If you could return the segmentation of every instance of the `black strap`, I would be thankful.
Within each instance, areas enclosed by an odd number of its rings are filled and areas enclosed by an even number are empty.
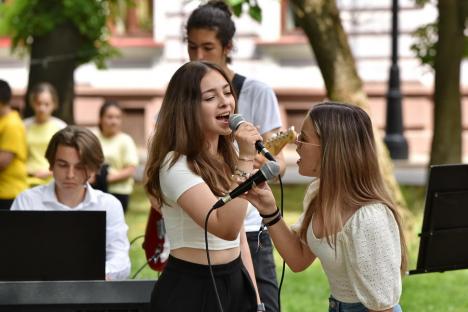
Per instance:
[[[239,98],[240,93],[242,89],[242,87],[246,78],[245,76],[240,75],[236,73],[233,78],[232,83],[234,90],[234,91],[236,94],[237,98]]]

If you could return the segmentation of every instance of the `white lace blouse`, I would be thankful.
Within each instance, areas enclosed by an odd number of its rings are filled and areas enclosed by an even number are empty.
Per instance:
[[[382,310],[390,308],[398,303],[401,293],[401,276],[400,272],[401,258],[400,238],[397,224],[390,209],[382,204],[376,203],[364,206],[355,212],[345,224],[343,228],[337,235],[336,248],[331,248],[325,238],[317,239],[313,233],[312,222],[307,231],[307,243],[314,254],[318,257],[327,276],[330,285],[330,289],[333,297],[340,301],[349,303],[360,302],[369,309],[376,310]],[[308,191],[309,198],[305,200],[304,204],[308,204],[315,191],[314,181]],[[296,232],[302,223],[303,215],[292,228]]]

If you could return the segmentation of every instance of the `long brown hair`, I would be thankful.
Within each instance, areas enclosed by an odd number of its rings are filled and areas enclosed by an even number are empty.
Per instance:
[[[203,78],[209,71],[214,70],[220,73],[229,84],[232,92],[232,86],[228,78],[221,68],[214,64],[202,61],[193,61],[185,64],[176,71],[169,82],[157,120],[154,134],[150,143],[148,160],[146,170],[146,179],[145,187],[148,193],[155,197],[161,203],[165,202],[161,190],[159,175],[160,168],[165,165],[164,161],[167,154],[173,150],[174,154],[169,166],[173,166],[180,156],[185,155],[191,170],[196,174],[201,176],[216,196],[223,196],[230,187],[232,182],[231,174],[234,170],[237,158],[233,143],[233,134],[219,137],[218,152],[222,159],[213,156],[208,153],[201,121],[201,104],[202,98],[200,85]]]
[[[347,104],[331,102],[324,102],[316,105],[309,111],[308,116],[312,122],[319,138],[321,145],[320,187],[317,194],[310,204],[304,215],[304,220],[300,229],[299,234],[302,239],[306,241],[306,233],[312,219],[312,215],[323,224],[323,233],[332,248],[336,242],[336,236],[343,226],[342,209],[358,209],[366,204],[381,203],[385,205],[391,210],[398,225],[400,236],[402,260],[401,267],[402,272],[405,272],[407,265],[407,253],[402,224],[401,216],[384,183],[379,166],[371,120],[364,110],[356,106]]]

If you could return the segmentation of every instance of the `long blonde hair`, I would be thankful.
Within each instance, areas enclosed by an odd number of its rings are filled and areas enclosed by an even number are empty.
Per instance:
[[[174,154],[169,166],[173,165],[182,155],[186,156],[190,168],[195,174],[200,175],[216,196],[223,196],[230,187],[232,183],[231,175],[234,170],[237,158],[233,143],[233,134],[219,137],[218,154],[222,155],[222,160],[209,154],[206,144],[201,119],[201,104],[202,98],[200,86],[201,80],[209,71],[214,70],[220,73],[233,90],[229,80],[221,68],[209,62],[193,61],[185,64],[176,71],[169,82],[157,120],[154,135],[150,143],[148,159],[146,170],[146,179],[145,188],[148,193],[156,198],[160,204],[165,202],[161,190],[159,172],[164,163],[167,154],[172,151]]]
[[[320,187],[317,194],[310,204],[304,215],[304,220],[298,234],[306,241],[306,233],[312,219],[312,215],[323,224],[323,233],[332,248],[336,242],[336,236],[343,226],[342,211],[347,208],[355,209],[371,203],[381,203],[385,205],[391,210],[398,225],[400,236],[402,260],[401,265],[402,272],[406,272],[407,262],[407,253],[401,217],[384,183],[379,166],[371,120],[364,110],[356,106],[347,104],[331,102],[324,102],[316,105],[309,111],[308,116],[315,128],[321,144]]]

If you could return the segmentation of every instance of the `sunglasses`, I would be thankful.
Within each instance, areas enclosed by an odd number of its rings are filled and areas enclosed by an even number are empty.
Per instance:
[[[322,145],[313,143],[306,142],[302,140],[301,134],[300,134],[296,137],[295,144],[300,148],[303,144],[308,145],[320,147]]]

